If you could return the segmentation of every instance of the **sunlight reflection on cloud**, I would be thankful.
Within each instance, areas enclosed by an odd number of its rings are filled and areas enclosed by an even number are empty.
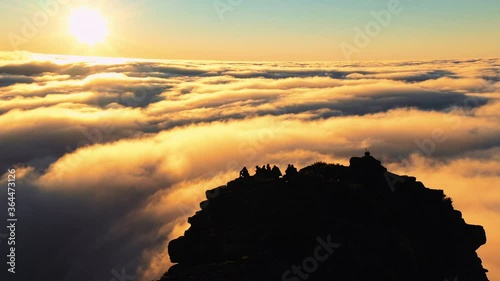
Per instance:
[[[272,163],[283,167],[290,163],[302,166],[315,161],[346,163],[348,158],[368,148],[394,171],[415,175],[428,186],[443,189],[450,195],[467,220],[485,226],[490,241],[479,251],[492,279],[500,277],[500,260],[496,254],[500,248],[499,229],[493,222],[500,220],[500,193],[494,189],[500,184],[500,130],[498,126],[500,115],[498,60],[398,62],[386,63],[243,63],[188,61],[165,61],[33,56],[25,54],[21,57],[0,52],[0,155],[0,169],[16,165],[23,173],[26,192],[30,192],[21,208],[26,222],[42,228],[46,216],[52,216],[47,225],[63,225],[54,231],[68,231],[66,237],[47,228],[36,237],[26,237],[31,257],[44,254],[35,241],[65,242],[65,250],[43,260],[27,259],[27,263],[57,263],[57,257],[69,258],[87,268],[95,268],[94,275],[82,274],[77,267],[65,267],[63,273],[78,280],[106,280],[115,264],[134,264],[142,281],[157,278],[169,267],[167,242],[186,229],[185,218],[195,212],[207,189],[223,184],[236,176],[240,168]],[[48,271],[36,274],[38,279],[59,277]],[[74,237],[84,223],[88,229]],[[47,204],[61,211],[57,212],[46,209]]]

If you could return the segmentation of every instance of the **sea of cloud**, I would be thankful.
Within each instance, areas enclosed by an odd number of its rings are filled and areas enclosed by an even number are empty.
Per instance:
[[[0,175],[14,166],[17,170],[18,245],[19,276],[23,280],[118,280],[115,274],[125,272],[139,280],[152,280],[161,276],[170,266],[167,243],[187,229],[186,219],[198,209],[207,189],[215,188],[238,176],[240,168],[271,163],[284,168],[291,162],[300,168],[317,161],[348,164],[349,157],[361,155],[366,147],[393,172],[415,176],[429,187],[444,189],[468,223],[484,225],[489,242],[478,251],[491,279],[500,279],[500,226],[500,99],[500,59],[334,63],[330,62],[241,62],[137,60],[52,56],[18,52],[0,54]],[[0,185],[6,187],[6,175],[2,175]],[[1,188],[0,195],[5,198],[7,188]]]

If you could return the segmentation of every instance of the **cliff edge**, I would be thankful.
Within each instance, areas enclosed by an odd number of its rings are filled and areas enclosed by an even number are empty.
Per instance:
[[[351,157],[349,167],[336,164],[316,163],[298,171],[290,164],[283,176],[277,167],[257,167],[255,175],[251,176],[246,168],[240,173],[240,177],[220,187],[206,192],[207,200],[200,204],[201,210],[187,220],[191,225],[184,235],[170,242],[168,250],[171,260],[174,264],[160,280],[164,281],[281,280],[288,281],[313,280],[372,281],[380,280],[417,281],[487,281],[486,271],[475,251],[487,241],[483,227],[468,224],[463,220],[461,212],[454,209],[450,198],[446,197],[443,191],[427,188],[413,177],[392,174],[367,152],[364,157]]]

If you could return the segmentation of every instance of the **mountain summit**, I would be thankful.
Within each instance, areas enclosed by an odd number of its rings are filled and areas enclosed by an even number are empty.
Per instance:
[[[191,225],[184,235],[170,242],[169,251],[171,261],[175,263],[160,280],[164,281],[281,280],[286,281],[315,280],[390,281],[440,281],[449,280],[472,281],[487,281],[486,271],[475,251],[486,242],[486,235],[482,226],[470,225],[463,220],[461,212],[454,209],[451,199],[445,196],[443,190],[428,189],[414,177],[402,176],[391,173],[367,151],[364,156],[351,158],[349,167],[319,162],[298,171],[290,164],[283,176],[278,168],[269,166],[257,167],[255,175],[251,176],[245,167],[240,173],[240,177],[220,187],[206,192],[207,200],[200,204],[201,210],[187,220]]]

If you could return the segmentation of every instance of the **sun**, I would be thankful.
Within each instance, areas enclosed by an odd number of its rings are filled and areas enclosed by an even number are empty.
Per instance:
[[[69,32],[81,43],[86,44],[90,46],[96,45],[98,43],[104,43],[108,34],[108,22],[98,11],[83,7],[76,9],[72,10],[71,14],[69,18]]]

